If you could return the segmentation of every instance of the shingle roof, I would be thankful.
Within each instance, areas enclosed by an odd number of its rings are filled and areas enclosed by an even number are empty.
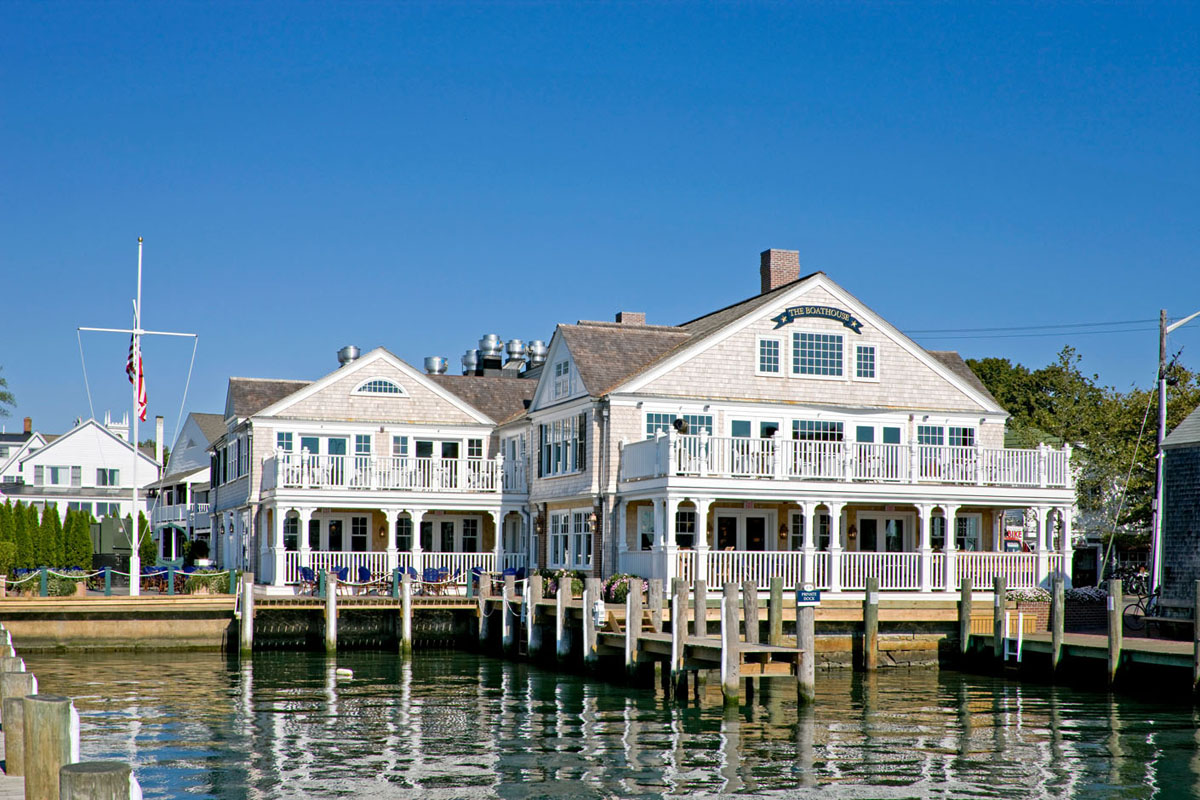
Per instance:
[[[693,337],[689,332],[678,327],[592,322],[581,322],[576,325],[558,325],[558,333],[562,336],[589,394],[595,396],[600,396],[615,388],[677,348],[692,341]]]
[[[261,379],[230,377],[229,382],[226,410],[226,416],[248,417],[309,385],[311,381],[274,379]]]
[[[1200,443],[1200,406],[1187,416],[1163,441],[1163,447],[1190,445]]]
[[[21,432],[19,433],[0,433],[0,444],[21,444],[32,437],[33,433],[27,433]]]
[[[678,327],[685,329],[696,338],[701,338],[720,329],[729,323],[759,308],[772,302],[779,296],[795,288],[798,284],[824,272],[817,271],[784,284],[768,292],[754,296],[717,310],[687,322],[681,323]]]
[[[222,436],[226,431],[223,415],[219,414],[209,413],[194,412],[189,415],[195,420],[197,425],[207,440],[206,444],[210,444]]]
[[[456,395],[499,424],[518,418],[527,410],[537,386],[536,380],[512,377],[478,376],[427,375],[429,379]]]
[[[158,488],[179,483],[188,477],[208,469],[208,467],[199,467],[170,474],[155,482],[148,485],[151,488]]]
[[[979,378],[956,351],[926,351],[950,370],[962,379],[996,406],[1000,405]]]

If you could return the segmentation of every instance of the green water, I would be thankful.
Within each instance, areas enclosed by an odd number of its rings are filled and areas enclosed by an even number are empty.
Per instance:
[[[28,656],[43,691],[73,695],[81,715],[83,756],[133,762],[147,797],[282,798],[305,797],[498,797],[505,798],[738,796],[858,798],[1195,797],[1200,767],[1200,737],[1191,703],[1179,709],[1087,692],[926,670],[881,673],[871,678],[845,673],[819,673],[817,707],[802,714],[794,703],[794,690],[760,691],[753,704],[726,712],[714,685],[700,704],[665,703],[655,694],[464,653],[424,652],[408,663],[382,654],[350,653],[333,660],[307,653],[267,653],[242,666],[218,654]],[[337,678],[334,666],[353,669],[353,679]]]

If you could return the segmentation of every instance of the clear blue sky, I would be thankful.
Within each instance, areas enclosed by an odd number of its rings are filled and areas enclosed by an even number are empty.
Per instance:
[[[39,429],[59,433],[88,411],[75,333],[77,325],[126,326],[131,314],[137,235],[145,236],[145,326],[201,334],[188,410],[220,411],[229,375],[314,379],[333,368],[340,345],[385,346],[416,365],[429,353],[457,359],[482,333],[549,340],[555,322],[608,318],[619,309],[646,311],[651,322],[676,323],[757,292],[757,254],[768,246],[800,250],[803,268],[825,271],[905,331],[1154,319],[1161,306],[1179,317],[1200,307],[1200,4],[886,4],[627,4],[7,3],[0,5],[0,263],[4,278],[0,364],[18,403],[7,429],[29,414]],[[1149,323],[1124,334],[991,338],[915,336],[925,346],[1042,365],[1069,342],[1107,385],[1152,382],[1157,336]],[[145,347],[151,410],[175,427],[190,348],[179,341],[148,341]],[[92,334],[84,342],[97,412],[129,408],[124,338]],[[1200,321],[1172,336],[1189,366],[1200,368]]]

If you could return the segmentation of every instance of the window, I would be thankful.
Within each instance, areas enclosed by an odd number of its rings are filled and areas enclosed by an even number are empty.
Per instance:
[[[294,516],[289,516],[284,519],[283,531],[284,547],[286,551],[293,552],[299,550],[299,535],[300,521],[298,517]]]
[[[590,520],[590,511],[585,510],[572,512],[573,532],[572,561],[575,568],[582,569],[591,567],[591,552],[592,540]]]
[[[966,551],[978,551],[980,547],[980,526],[981,519],[979,515],[961,515],[956,517],[956,545],[959,550]]]
[[[372,449],[371,435],[355,434],[355,456],[370,456]]]
[[[44,467],[40,465],[35,465],[34,470],[34,486],[40,486],[44,484]]]
[[[855,378],[862,380],[874,380],[877,378],[876,371],[876,347],[873,345],[857,345],[855,349],[856,353],[856,367]]]
[[[654,438],[659,431],[669,433],[673,428],[675,419],[684,419],[687,424],[687,434],[692,435],[697,435],[703,432],[712,435],[713,431],[713,416],[701,414],[646,413],[646,438]]]
[[[309,548],[312,550],[320,550],[320,520],[316,519],[310,519],[308,534]]]
[[[649,550],[654,546],[655,532],[655,511],[653,506],[640,506],[638,509],[638,536],[639,546],[641,550]]]
[[[354,390],[353,394],[405,396],[405,392],[401,386],[388,379],[382,378],[372,378],[362,383]]]
[[[957,427],[951,426],[949,429],[949,443],[951,446],[964,447],[973,447],[975,444],[975,429],[971,427]]]
[[[88,513],[90,515],[92,513],[93,503],[87,502],[69,501],[67,505],[69,510],[80,511]]]
[[[277,441],[276,446],[277,448],[286,452],[291,452],[293,448],[293,434],[290,432],[277,432]]]
[[[843,336],[839,334],[825,334],[798,332],[793,335],[792,373],[798,375],[835,376],[839,377],[843,375]]]
[[[930,518],[931,528],[931,547],[936,550],[944,549],[945,545],[946,517],[941,516],[935,516]]]
[[[804,518],[804,514],[794,512],[791,516],[791,522],[788,549],[794,551],[803,550]]]
[[[475,518],[466,518],[462,520],[462,532],[461,536],[463,552],[474,553],[479,552],[479,520]]]
[[[70,471],[71,486],[76,487],[81,486],[81,476],[82,468],[79,466],[71,466]]]
[[[676,545],[682,548],[694,548],[696,545],[696,512],[693,510],[679,510],[676,514]]]
[[[368,522],[368,517],[351,517],[351,550],[354,552],[366,552],[368,548],[368,537],[369,533]]]
[[[731,423],[731,436],[743,438],[751,436],[751,422],[744,420],[733,420]]]
[[[407,436],[394,435],[392,438],[392,456],[396,458],[407,458],[409,454],[409,441]]]
[[[552,391],[554,399],[560,399],[569,396],[571,392],[571,386],[570,361],[562,361],[555,364],[554,367]]]
[[[781,366],[780,339],[760,338],[758,342],[758,362],[757,373],[767,375],[777,375],[781,373]]]
[[[483,459],[483,439],[469,439],[467,443],[467,457],[470,459]]]
[[[944,444],[944,429],[940,426],[919,425],[917,428],[918,445],[940,446]]]
[[[844,433],[844,424],[840,421],[806,420],[793,420],[793,439],[807,441],[829,441],[838,442],[843,441]]]
[[[555,512],[550,514],[549,563],[550,568],[567,566],[569,528],[570,524],[570,512]]]
[[[68,479],[69,473],[69,468],[61,466],[48,466],[46,468],[50,485],[65,485]]]
[[[584,413],[539,426],[542,444],[542,458],[540,464],[540,475],[547,476],[566,474],[583,470],[586,463],[586,447],[587,415]]]
[[[410,551],[412,548],[413,522],[410,517],[397,517],[395,525],[395,546],[398,550],[405,551]]]
[[[830,537],[831,517],[827,514],[814,514],[815,539],[814,544],[818,550],[827,551],[830,546]],[[791,519],[791,528],[789,534],[789,549],[794,551],[803,549],[804,523],[804,515],[800,513],[793,513]]]

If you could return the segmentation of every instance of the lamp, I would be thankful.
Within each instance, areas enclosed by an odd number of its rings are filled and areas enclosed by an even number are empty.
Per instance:
[[[857,529],[855,525],[851,524],[848,529],[847,533],[848,539],[856,539],[857,535]]]

